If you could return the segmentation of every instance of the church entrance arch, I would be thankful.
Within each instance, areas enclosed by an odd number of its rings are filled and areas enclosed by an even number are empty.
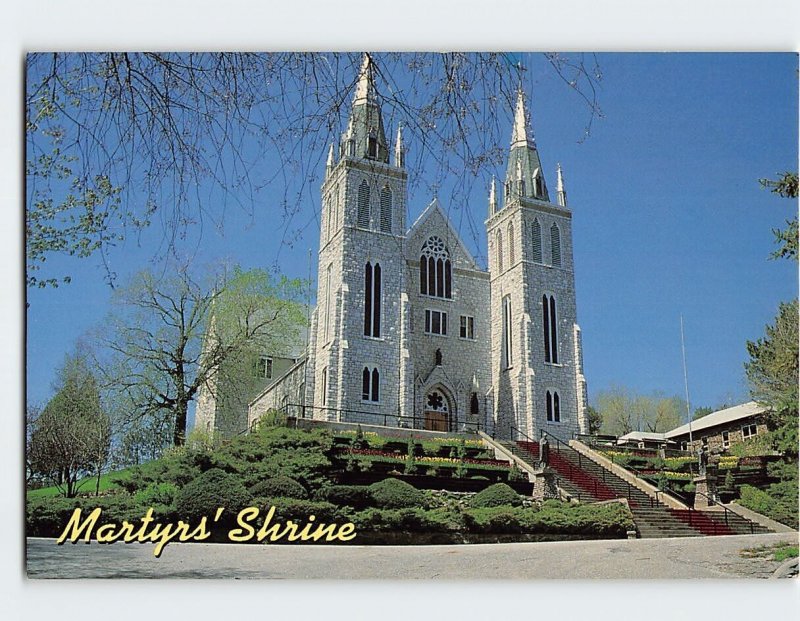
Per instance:
[[[424,401],[424,429],[434,431],[442,431],[446,432],[451,430],[453,421],[453,409],[451,406],[452,400],[449,394],[442,387],[438,386],[427,392]]]

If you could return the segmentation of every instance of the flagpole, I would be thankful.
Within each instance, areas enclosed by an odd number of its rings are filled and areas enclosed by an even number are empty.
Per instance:
[[[681,313],[680,317],[681,337],[681,342],[683,366],[685,390],[687,416],[689,436],[689,448],[691,451],[691,446],[693,442],[692,431],[692,425],[691,427],[692,420],[690,410],[690,401],[688,383],[688,378],[686,362],[683,317]]]

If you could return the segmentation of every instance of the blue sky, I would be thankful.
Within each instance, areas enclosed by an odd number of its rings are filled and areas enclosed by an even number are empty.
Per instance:
[[[598,98],[605,117],[594,122],[590,138],[581,141],[587,113],[579,99],[547,68],[541,56],[523,56],[529,65],[524,84],[532,110],[533,127],[551,193],[555,186],[555,162],[563,164],[573,221],[578,316],[583,332],[585,371],[591,396],[618,384],[640,393],[683,394],[679,316],[684,316],[692,406],[710,406],[748,398],[742,365],[746,359],[745,340],[758,338],[776,313],[778,302],[797,296],[797,264],[767,259],[774,248],[772,229],[783,225],[796,206],[759,188],[758,179],[797,169],[797,56],[793,54],[599,54],[603,78]],[[108,309],[110,294],[99,259],[54,258],[48,261],[72,274],[72,284],[55,289],[29,291],[27,398],[40,403],[48,399],[57,366],[79,337],[99,322]],[[249,267],[277,265],[288,276],[306,277],[308,249],[317,252],[318,187],[305,198],[296,225],[309,224],[291,248],[281,244],[281,226],[273,206],[282,191],[274,187],[263,194],[252,218],[232,207],[226,211],[224,234],[208,226],[203,232],[198,260],[212,262],[221,258]],[[474,180],[473,191],[464,203],[450,204],[440,196],[469,248],[479,257],[485,256],[486,175]],[[109,258],[120,275],[141,269],[157,245],[158,229],[111,252]],[[422,186],[414,187],[409,197],[408,222],[412,222],[433,196]],[[322,167],[325,154],[312,154]],[[468,222],[477,223],[477,236],[469,229]],[[504,165],[497,166],[496,175],[504,176]]]

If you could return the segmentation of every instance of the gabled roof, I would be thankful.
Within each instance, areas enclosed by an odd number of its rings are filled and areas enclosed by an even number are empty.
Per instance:
[[[665,433],[649,432],[633,431],[619,437],[618,441],[632,440],[633,441],[665,441]]]
[[[426,222],[436,213],[440,215],[445,225],[448,229],[448,240],[454,240],[469,263],[472,269],[483,271],[478,266],[474,258],[464,243],[445,212],[441,207],[437,198],[434,198],[414,222],[408,231],[406,237],[410,238],[415,231],[423,227]]]
[[[691,429],[693,433],[716,426],[749,418],[762,413],[766,410],[755,402],[748,402],[711,413],[691,423]],[[689,425],[688,423],[663,434],[666,438],[670,438],[684,435],[689,433]]]

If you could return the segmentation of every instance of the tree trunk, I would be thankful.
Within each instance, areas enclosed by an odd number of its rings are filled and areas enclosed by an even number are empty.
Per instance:
[[[173,444],[176,446],[184,446],[186,435],[187,413],[188,405],[187,403],[180,403],[177,407],[174,431]]]
[[[99,491],[101,475],[101,469],[98,465],[97,470],[96,491],[95,495],[97,496],[95,497],[99,496]]]

